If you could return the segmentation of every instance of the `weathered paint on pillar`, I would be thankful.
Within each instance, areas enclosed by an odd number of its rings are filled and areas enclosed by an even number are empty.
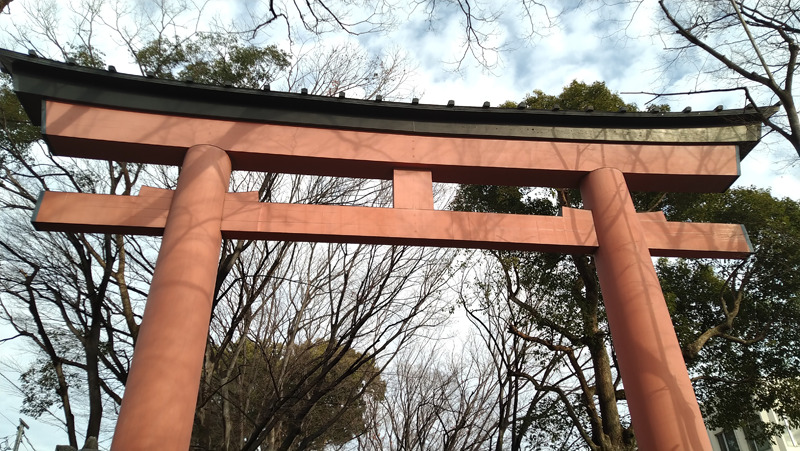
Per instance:
[[[599,245],[595,255],[596,264],[613,341],[618,360],[639,449],[650,451],[699,450],[711,450],[711,446],[686,368],[652,260],[623,175],[618,169],[603,168],[594,171],[583,178],[580,187],[585,208],[591,209]]]
[[[159,253],[112,444],[112,450],[187,450],[189,446],[204,354],[207,338],[221,242],[221,224],[225,195],[229,182],[231,165],[226,152],[214,146],[200,145],[189,149],[185,157],[169,212]]]

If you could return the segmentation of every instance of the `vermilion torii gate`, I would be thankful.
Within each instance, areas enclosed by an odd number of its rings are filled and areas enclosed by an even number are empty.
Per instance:
[[[32,221],[38,230],[49,230],[164,235],[112,445],[115,450],[188,449],[222,238],[235,238],[491,248],[594,254],[611,329],[638,443],[643,450],[711,450],[708,438],[650,256],[741,258],[751,252],[745,231],[738,225],[667,222],[662,214],[635,212],[628,190],[707,192],[724,190],[739,176],[739,156],[753,147],[761,135],[758,117],[751,111],[651,114],[510,110],[390,103],[204,86],[125,75],[72,66],[2,50],[0,64],[13,75],[16,91],[31,118],[41,125],[50,150],[57,155],[182,166],[176,191],[142,188],[138,196],[45,192]],[[256,193],[229,193],[231,170],[268,171],[388,179],[394,182],[394,208],[379,208],[260,203]],[[433,181],[581,188],[585,209],[566,209],[557,217],[438,211],[433,209]]]

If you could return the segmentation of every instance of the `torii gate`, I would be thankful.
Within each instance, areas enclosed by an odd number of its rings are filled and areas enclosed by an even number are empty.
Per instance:
[[[148,234],[163,238],[113,440],[112,450],[188,449],[190,439],[222,237],[233,238],[514,249],[594,255],[637,441],[642,450],[707,450],[711,447],[650,256],[744,258],[751,249],[742,225],[667,222],[662,213],[635,213],[629,190],[713,192],[726,190],[739,174],[739,160],[760,138],[759,118],[754,111],[723,111],[692,113],[611,113],[511,110],[408,104],[244,90],[153,79],[83,68],[0,49],[0,64],[13,76],[15,90],[33,121],[40,124],[51,153],[67,156],[182,166],[176,191],[143,187],[137,196],[45,192],[32,219],[37,230]],[[259,203],[257,193],[228,193],[231,169],[388,179],[394,180],[394,207],[382,208]],[[557,217],[438,211],[433,208],[433,181],[580,188],[585,209],[566,209]]]

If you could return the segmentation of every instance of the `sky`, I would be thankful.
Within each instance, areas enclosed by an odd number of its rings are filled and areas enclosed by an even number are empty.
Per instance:
[[[535,88],[554,95],[573,80],[587,82],[604,81],[611,90],[619,92],[672,91],[714,87],[716,80],[698,77],[691,64],[673,64],[668,71],[661,69],[670,56],[656,30],[655,2],[646,2],[635,9],[630,5],[568,11],[557,18],[558,26],[541,28],[542,11],[538,11],[536,30],[543,35],[528,39],[529,31],[514,4],[488,3],[498,15],[488,28],[487,42],[503,49],[486,54],[489,68],[469,56],[459,64],[454,64],[463,50],[464,28],[461,14],[443,1],[435,17],[430,17],[422,4],[411,10],[397,2],[396,25],[386,32],[349,36],[334,32],[324,36],[325,41],[348,41],[374,53],[399,48],[407,54],[415,69],[405,88],[409,95],[420,97],[421,103],[445,104],[452,99],[457,105],[480,106],[485,100],[496,106],[506,100],[519,101]],[[769,137],[742,162],[742,176],[736,185],[770,188],[775,196],[797,198],[800,191],[800,173],[791,147],[774,137]],[[23,366],[26,362],[25,347],[17,341],[0,344],[0,373],[8,378],[0,378],[0,447],[4,438],[11,436],[11,444],[20,416],[31,426],[21,449],[54,449],[55,445],[64,443],[64,434],[54,439],[52,429],[42,421],[18,414],[20,402],[12,385],[18,376],[7,366],[15,359]],[[8,13],[0,14],[0,46],[25,52],[11,37],[28,18],[25,11],[48,5],[46,0],[14,0]],[[691,105],[695,111],[710,110],[720,104],[730,108],[743,106],[736,94],[717,94],[669,98],[673,111]],[[260,2],[252,0],[238,2],[213,0],[207,3],[205,20],[227,21],[246,16],[249,8],[259,8]],[[105,36],[101,30],[95,43],[103,49],[107,62],[122,72],[136,73],[135,67],[111,35]],[[284,27],[278,26],[264,31],[260,39],[289,48]],[[625,100],[643,106],[651,96],[622,94]],[[8,327],[0,326],[0,339],[11,336]],[[62,27],[72,26],[73,22],[63,20]],[[152,3],[142,1],[143,9]]]

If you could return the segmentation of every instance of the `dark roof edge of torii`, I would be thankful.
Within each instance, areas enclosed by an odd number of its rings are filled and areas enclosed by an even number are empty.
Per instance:
[[[560,141],[653,144],[731,144],[739,146],[741,159],[758,143],[761,135],[761,113],[769,117],[779,110],[777,106],[754,108],[691,112],[599,112],[451,106],[354,99],[262,90],[243,89],[145,77],[79,66],[0,49],[0,67],[14,79],[14,89],[32,121],[38,125],[41,121],[43,98],[129,110],[155,112],[166,114],[254,122],[263,122],[311,127],[422,135]]]

